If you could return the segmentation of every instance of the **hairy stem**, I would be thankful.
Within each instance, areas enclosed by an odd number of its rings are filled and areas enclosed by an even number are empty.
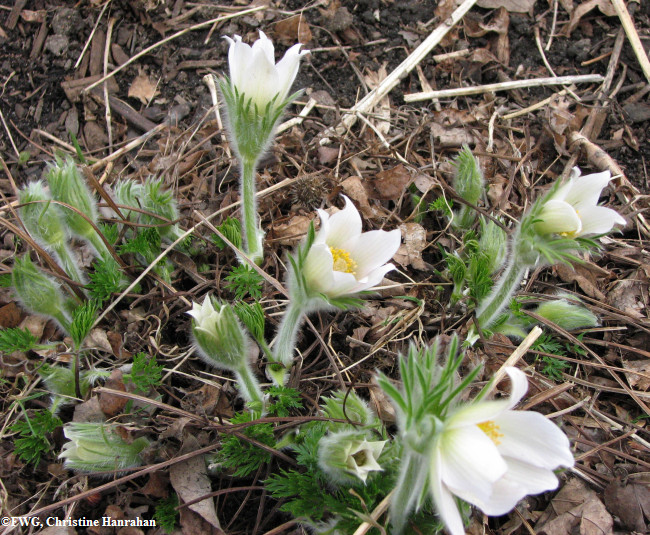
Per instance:
[[[286,366],[290,366],[293,360],[293,356],[296,346],[298,331],[304,319],[305,311],[302,301],[292,299],[289,303],[288,307],[284,314],[283,318],[276,337],[273,349],[273,355],[274,361],[279,362]]]
[[[485,329],[489,329],[502,311],[509,304],[512,297],[519,285],[528,266],[524,264],[520,264],[515,257],[517,254],[517,246],[513,247],[512,256],[506,268],[490,293],[481,304],[477,313],[477,320],[481,328]]]
[[[249,403],[258,403],[263,407],[263,395],[258,382],[248,365],[244,365],[239,369],[234,372],[237,380],[239,390],[243,398]]]
[[[256,263],[259,265],[263,258],[263,251],[262,242],[263,234],[260,228],[257,212],[256,191],[255,175],[256,161],[251,158],[243,158],[241,168],[241,186],[243,230],[244,253]]]

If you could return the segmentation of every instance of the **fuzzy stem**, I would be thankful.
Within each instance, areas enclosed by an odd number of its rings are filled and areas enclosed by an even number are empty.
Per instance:
[[[255,175],[256,160],[249,158],[242,158],[241,173],[241,186],[244,250],[246,255],[259,265],[263,258],[261,231],[259,224],[257,212]]]
[[[243,398],[249,403],[259,403],[261,408],[263,405],[263,395],[258,382],[248,365],[244,365],[239,369],[234,372],[237,380],[239,390]]]
[[[396,535],[402,533],[406,525],[407,519],[416,507],[427,480],[426,473],[428,469],[427,462],[423,457],[412,452],[408,451],[403,454],[398,480],[394,489],[390,507],[390,516],[393,529],[392,533]]]
[[[106,245],[97,232],[93,229],[91,233],[87,237],[88,240],[93,247],[101,258],[106,261],[114,258]]]
[[[54,250],[60,262],[63,269],[70,278],[81,285],[85,285],[85,281],[77,263],[74,259],[71,252],[65,244],[55,247]]]
[[[302,301],[291,299],[285,312],[275,340],[273,356],[275,361],[283,364],[288,367],[293,362],[293,356],[296,346],[298,331],[303,321],[305,313],[305,308]]]
[[[528,266],[524,264],[519,263],[516,258],[517,252],[517,246],[513,247],[512,256],[506,268],[490,293],[482,303],[478,310],[477,317],[477,321],[482,329],[489,329],[502,311],[509,303],[512,297],[519,285]]]

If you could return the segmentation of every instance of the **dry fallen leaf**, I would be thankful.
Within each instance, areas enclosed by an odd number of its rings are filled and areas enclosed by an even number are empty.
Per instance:
[[[647,533],[646,523],[643,516],[650,519],[650,488],[646,485],[630,483],[625,484],[617,478],[605,488],[604,495],[604,501],[608,508],[620,521],[628,530],[640,533]]]
[[[182,462],[170,466],[170,481],[173,487],[182,503],[189,502],[197,498],[210,494],[212,490],[210,479],[207,474],[204,457],[199,455]],[[217,517],[213,498],[207,498],[199,502],[188,505],[185,509],[189,509],[201,517],[208,524],[223,534]],[[189,453],[199,448],[199,443],[193,435],[187,433],[181,450],[182,454]]]
[[[308,44],[312,39],[312,33],[309,25],[304,17],[300,14],[283,20],[276,23],[274,27],[275,35],[279,40],[279,41],[288,46],[291,46],[297,43]]]
[[[278,222],[273,225],[271,232],[272,238],[277,241],[282,245],[289,246],[293,246],[300,242],[306,234],[313,219],[313,218],[302,215],[295,215],[288,221],[280,223]]]
[[[622,362],[624,368],[637,373],[626,373],[627,380],[631,387],[641,391],[646,391],[650,389],[650,359],[638,360],[632,360],[632,361],[623,359]]]
[[[550,505],[540,518],[535,527],[535,532],[539,535],[572,535],[576,533],[583,535],[613,535],[613,519],[596,493],[588,488],[579,479],[570,479],[552,500]]]
[[[477,0],[477,6],[486,9],[490,9],[505,8],[508,12],[522,13],[526,13],[532,10],[536,0]]]
[[[388,95],[381,99],[375,108],[373,108],[373,115],[368,119],[383,136],[387,135],[390,129],[391,111],[390,101]],[[377,72],[368,71],[364,77],[365,82],[372,91],[387,77],[386,63],[384,63]]]
[[[356,176],[351,176],[345,180],[340,184],[345,194],[357,203],[359,209],[364,217],[369,218],[374,218],[376,214],[372,207],[370,205],[368,199],[368,194],[364,186],[360,177]]]
[[[408,184],[412,181],[412,177],[408,170],[401,164],[389,169],[377,173],[374,179],[364,182],[369,197],[374,199],[385,200],[397,200],[402,196]]]
[[[581,18],[592,10],[597,7],[604,15],[610,17],[616,15],[616,11],[613,6],[610,0],[589,0],[589,1],[581,3],[572,11],[570,23],[565,31],[568,37],[581,20]]]
[[[119,414],[128,402],[128,398],[119,395],[102,392],[99,397],[99,402],[101,410],[106,416],[111,417]],[[118,391],[125,392],[126,388],[123,381],[122,372],[118,369],[114,369],[104,385],[107,388]]]
[[[426,231],[422,225],[413,222],[409,222],[398,226],[402,233],[403,243],[398,250],[395,256],[395,261],[405,267],[411,265],[414,269],[423,270],[428,269],[422,258],[422,251],[427,247]]]
[[[145,105],[149,104],[157,93],[157,83],[151,80],[147,74],[141,72],[132,82],[127,93],[129,98],[137,98]]]

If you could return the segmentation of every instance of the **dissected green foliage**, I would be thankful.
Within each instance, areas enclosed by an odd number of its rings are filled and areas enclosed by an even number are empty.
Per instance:
[[[9,353],[20,351],[24,352],[28,351],[36,346],[38,341],[30,332],[28,329],[12,328],[9,328],[0,330],[0,352]]]
[[[17,456],[25,462],[33,464],[39,464],[42,456],[48,453],[52,450],[52,445],[48,436],[58,427],[62,425],[62,421],[48,410],[37,410],[31,412],[31,417],[24,411],[24,418],[15,423],[10,427],[10,431],[18,435],[14,440],[14,450]]]

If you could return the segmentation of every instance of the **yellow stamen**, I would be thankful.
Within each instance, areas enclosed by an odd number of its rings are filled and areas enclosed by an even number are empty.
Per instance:
[[[350,253],[343,249],[341,249],[330,247],[330,250],[333,257],[333,270],[348,273],[356,276],[357,263],[351,258]]]
[[[494,423],[496,422],[489,420],[476,425],[493,441],[495,445],[499,445],[501,442],[498,438],[503,437],[503,433],[499,433],[499,426]]]

